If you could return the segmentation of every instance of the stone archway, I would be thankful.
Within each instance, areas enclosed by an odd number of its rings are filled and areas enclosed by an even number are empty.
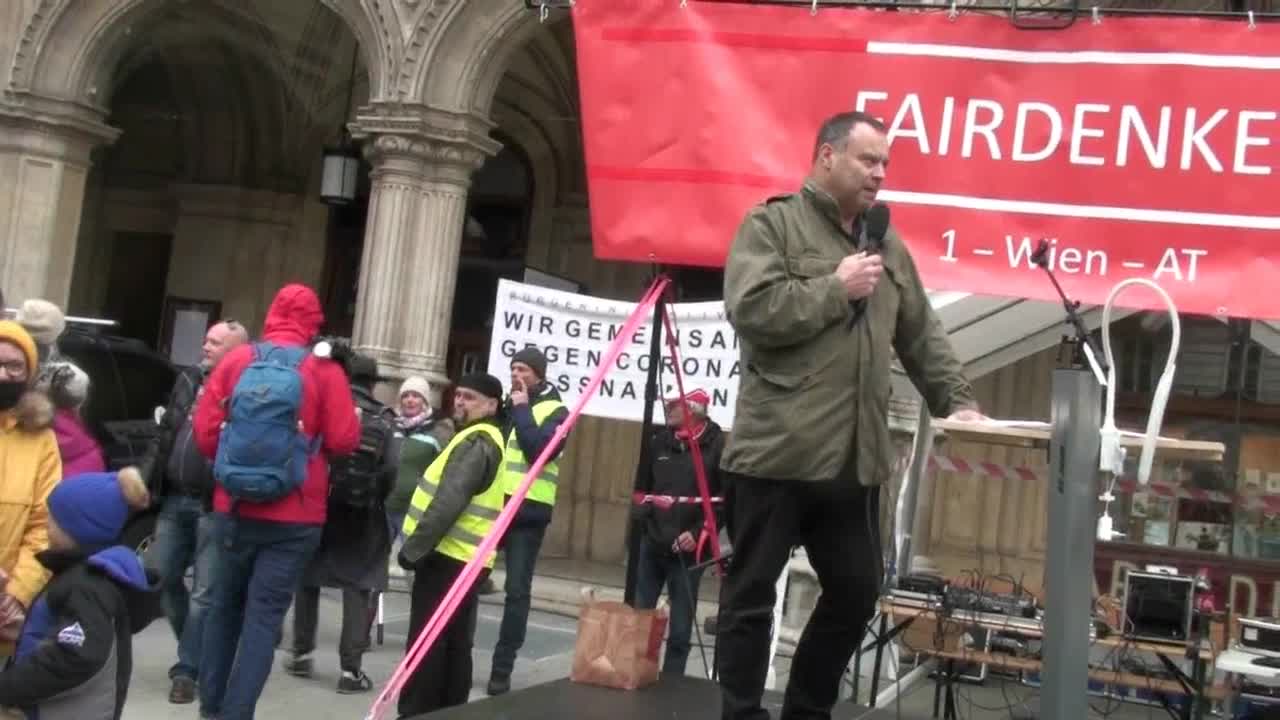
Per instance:
[[[417,65],[406,89],[409,95],[433,106],[488,115],[499,82],[509,66],[511,58],[541,26],[538,13],[519,3],[462,2],[455,5],[452,12],[441,16],[432,44]]]
[[[105,109],[104,93],[108,92],[110,76],[132,38],[133,26],[158,9],[172,4],[175,0],[109,0],[104,2],[84,3],[74,0],[40,0],[23,30],[14,54],[14,61],[8,79],[9,100],[31,95],[66,101],[88,109]],[[394,23],[387,22],[382,12],[376,18],[367,12],[367,3],[358,0],[317,0],[341,18],[357,39],[370,74],[371,96],[381,97],[398,46]]]
[[[116,142],[120,131],[107,123],[112,94],[136,59],[129,56],[149,38],[150,23],[163,13],[184,7],[216,8],[232,19],[242,16],[252,28],[255,12],[277,12],[278,5],[251,5],[229,0],[216,0],[197,6],[170,0],[103,0],[91,3],[74,0],[39,0],[20,16],[9,37],[0,37],[0,49],[12,51],[12,65],[4,69],[5,88],[0,101],[0,173],[16,180],[0,190],[0,284],[15,301],[39,295],[65,304],[68,300],[93,149]],[[371,94],[380,94],[399,50],[399,20],[381,11],[375,0],[315,0],[316,4],[351,33],[369,78]],[[261,39],[259,65],[270,67],[276,57],[289,54]],[[262,98],[264,77],[246,76],[244,86]],[[278,124],[277,134],[290,138]],[[272,168],[279,163],[264,159]]]

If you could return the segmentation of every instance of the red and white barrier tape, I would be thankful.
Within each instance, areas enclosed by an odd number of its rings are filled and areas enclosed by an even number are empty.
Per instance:
[[[699,504],[702,500],[700,496],[677,496],[649,494],[637,492],[633,494],[633,505],[651,504],[661,509],[667,509],[678,504]],[[713,496],[708,499],[713,504],[723,503],[723,497]]]
[[[1143,490],[1133,478],[1122,478],[1115,484],[1118,491],[1129,493],[1144,491],[1164,498],[1181,498],[1237,504],[1246,510],[1263,510],[1270,513],[1280,513],[1280,494],[1270,494],[1257,492],[1243,493],[1232,493],[1183,487],[1165,482],[1153,481]],[[930,470],[1003,479],[1038,480],[1045,477],[1045,472],[1022,466],[1010,466],[984,461],[973,461],[950,456],[933,455],[930,460]]]

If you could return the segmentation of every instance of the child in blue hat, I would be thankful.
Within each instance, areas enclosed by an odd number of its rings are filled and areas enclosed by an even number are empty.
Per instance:
[[[149,501],[147,489],[136,467],[113,473],[87,473],[60,483],[47,498],[49,549],[36,556],[53,576],[32,605],[20,637],[13,663],[0,674],[0,706],[23,709],[29,719],[121,717],[132,671],[132,636],[150,622],[145,595],[155,591],[156,578],[147,574],[137,554],[117,541],[132,512],[146,507]]]

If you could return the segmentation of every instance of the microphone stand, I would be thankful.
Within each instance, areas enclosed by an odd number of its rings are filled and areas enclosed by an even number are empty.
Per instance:
[[[1072,363],[1077,366],[1089,366],[1101,386],[1105,387],[1108,383],[1106,379],[1109,369],[1102,355],[1079,314],[1080,301],[1069,299],[1049,265],[1047,258],[1049,242],[1042,238],[1031,258],[1032,263],[1044,270],[1060,298],[1067,316],[1067,323],[1073,327],[1075,334]]]
[[[1080,302],[1069,300],[1047,262],[1049,242],[1042,239],[1030,260],[1046,271],[1060,298],[1076,337],[1072,365],[1053,370],[1050,403],[1051,430],[1048,452],[1049,468],[1047,543],[1044,571],[1045,593],[1054,600],[1046,603],[1043,621],[1040,717],[1044,720],[1075,720],[1087,716],[1088,664],[1092,600],[1089,580],[1094,572],[1094,540],[1098,523],[1096,516],[1097,490],[1100,480],[1101,432],[1107,372],[1099,365],[1099,355],[1079,314]]]

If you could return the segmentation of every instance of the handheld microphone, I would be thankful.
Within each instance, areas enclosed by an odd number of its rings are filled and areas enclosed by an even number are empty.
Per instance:
[[[864,213],[863,220],[867,242],[866,251],[871,254],[877,253],[883,248],[883,244],[890,222],[890,207],[886,204],[882,202],[875,204]],[[849,301],[852,312],[848,327],[851,331],[861,317],[865,313],[867,298]]]
[[[866,211],[864,218],[866,226],[869,249],[878,250],[882,249],[884,240],[890,223],[890,208],[884,202],[876,204]]]

